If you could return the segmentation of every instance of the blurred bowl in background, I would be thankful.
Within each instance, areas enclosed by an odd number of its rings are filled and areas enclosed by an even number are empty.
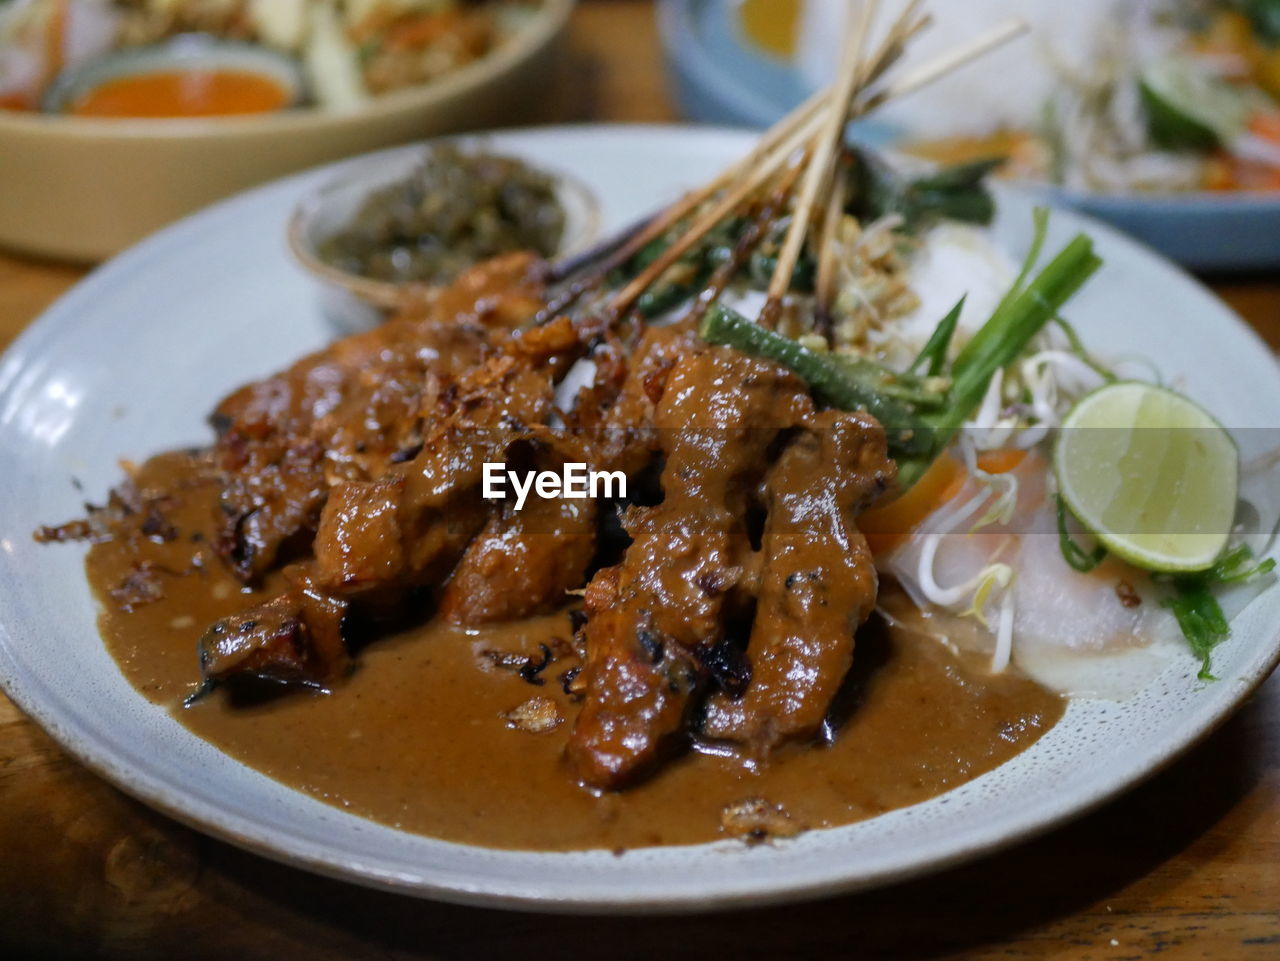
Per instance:
[[[1190,270],[1208,272],[1266,271],[1280,267],[1280,194],[1273,192],[1189,192],[1182,194],[1108,194],[1048,185],[1024,184],[1028,191],[1043,197],[1046,203],[1068,205],[1113,225]]]
[[[685,116],[698,121],[735,126],[768,127],[813,93],[813,83],[785,50],[771,50],[747,36],[743,25],[751,18],[745,15],[754,8],[778,18],[777,10],[801,8],[798,0],[745,0],[736,4],[719,0],[657,0],[658,25],[672,88]],[[886,128],[872,120],[854,125],[859,139],[869,142],[883,141]],[[764,22],[762,30],[775,25]]]
[[[287,229],[289,247],[296,260],[317,283],[321,313],[339,333],[348,334],[373,328],[392,313],[429,302],[435,288],[429,283],[379,280],[336,267],[322,259],[319,249],[324,242],[349,226],[366,200],[377,190],[405,182],[419,166],[430,146],[416,145],[364,156],[339,165],[334,176],[305,197],[295,209]],[[531,168],[555,181],[555,197],[564,214],[564,227],[556,257],[564,257],[584,250],[599,237],[601,218],[599,199],[589,187],[571,175],[530,164]],[[461,147],[484,151],[484,139],[458,141]]]
[[[493,52],[427,84],[384,94],[351,111],[304,109],[252,116],[191,119],[105,119],[0,111],[0,245],[38,255],[80,261],[98,261],[124,248],[162,225],[211,202],[268,179],[336,159],[437,134],[514,122],[540,92],[575,0],[543,0],[540,8],[522,30]]]
[[[811,95],[831,65],[830,52],[838,47],[836,19],[846,0],[659,0],[659,24],[673,88],[686,116],[699,121],[767,127]],[[1019,181],[1022,186],[1051,202],[1069,205],[1113,224],[1186,267],[1201,271],[1267,270],[1280,266],[1280,192],[1208,191],[1106,193]],[[1046,78],[1006,69],[1008,62],[1037,55],[1025,41],[997,53],[987,68],[1018,89],[1008,104],[982,103],[981,73],[970,67],[929,105],[927,91],[851,128],[856,140],[880,148],[957,132],[973,117],[979,127],[1011,122],[1008,110],[1025,109],[1044,94]],[[944,21],[912,53],[945,47],[965,23],[964,37],[980,30],[999,7],[1016,7],[1025,0],[984,0],[982,12],[974,4],[943,9]],[[1056,36],[1069,25],[1074,33],[1070,47],[1082,48],[1086,16],[1098,16],[1101,0],[1089,3],[1078,15],[1046,0],[1025,3]]]
[[[806,97],[805,80],[790,62],[772,57],[744,41],[734,5],[713,0],[658,0],[658,24],[672,87],[685,116],[706,123],[761,127],[769,126]]]

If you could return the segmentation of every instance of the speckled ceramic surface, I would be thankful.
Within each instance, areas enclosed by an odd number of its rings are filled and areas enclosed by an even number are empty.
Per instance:
[[[203,415],[228,388],[281,366],[328,336],[309,283],[285,251],[284,224],[298,197],[335,172],[331,169],[291,178],[236,198],[164,231],[101,269],[61,300],[0,361],[0,682],[12,697],[72,753],[137,797],[211,834],[299,866],[385,888],[449,900],[565,911],[660,911],[775,901],[885,883],[989,852],[1099,804],[1162,765],[1218,724],[1273,667],[1280,652],[1280,590],[1267,593],[1238,619],[1234,636],[1215,657],[1220,682],[1198,683],[1191,656],[1180,659],[1138,697],[1125,703],[1076,701],[1058,726],[1017,759],[940,798],[851,826],[805,834],[792,841],[749,849],[735,842],[628,852],[514,853],[439,842],[362,820],[284,787],[216,751],[136,693],[120,675],[98,638],[79,545],[36,546],[29,536],[34,525],[75,516],[83,497],[99,498],[118,477],[117,459],[208,439]],[[1100,350],[1147,354],[1233,428],[1280,426],[1280,373],[1267,349],[1216,299],[1177,270],[1111,230],[1062,211],[1053,217],[1051,248],[1082,227],[1092,232],[1108,265],[1069,311],[1082,333]],[[749,147],[749,136],[721,131],[668,128],[567,128],[494,136],[494,146],[573,173],[599,193],[606,226],[622,224],[707,177]],[[1030,201],[1003,191],[995,237],[1016,256],[1030,239]]]

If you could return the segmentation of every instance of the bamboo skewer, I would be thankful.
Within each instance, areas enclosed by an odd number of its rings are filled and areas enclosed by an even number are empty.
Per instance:
[[[850,116],[859,116],[882,105],[890,99],[917,91],[991,51],[1025,32],[1029,25],[1020,18],[1012,18],[973,40],[916,69],[891,86],[849,109]],[[760,317],[762,326],[772,327],[781,309],[781,301],[789,286],[793,269],[810,226],[812,206],[806,193],[799,202]],[[880,73],[899,56],[906,42],[923,24],[923,20],[906,28],[905,23],[914,13],[920,1],[916,0],[905,9],[883,44],[872,70]],[[822,287],[821,263],[832,256],[825,236],[820,247],[820,276],[817,293],[816,318],[821,325],[833,291]],[[814,172],[811,180],[820,183],[819,176],[825,176],[829,191],[835,192],[830,179],[833,170]],[[875,77],[869,75],[855,90],[854,97]],[[838,89],[835,96],[844,92]]]
[[[626,312],[640,294],[705,236],[708,231],[736,211],[743,202],[771,180],[784,165],[790,159],[811,140],[820,125],[821,115],[815,114],[788,138],[784,140],[710,210],[704,214],[656,260],[629,283],[611,300],[610,309],[616,314]]]
[[[837,247],[839,230],[846,201],[846,179],[841,173],[837,159],[837,175],[832,179],[827,206],[823,217],[815,291],[815,332],[823,336],[830,342],[832,338],[832,321],[831,308],[835,298],[837,281]]]
[[[613,259],[613,266],[623,263],[714,195],[755,168],[775,147],[800,130],[809,128],[824,106],[829,104],[832,94],[829,88],[816,92],[767,131],[747,155],[729,166],[708,183],[686,195],[656,216],[641,230],[630,238]],[[893,27],[897,34],[896,43],[886,42],[876,56],[872,71],[864,82],[871,82],[892,64],[906,42],[929,23],[928,17],[921,18],[909,27],[903,26],[924,0],[912,0]],[[871,0],[866,10],[871,11],[881,0]]]
[[[599,244],[589,255],[582,255],[552,268],[547,277],[549,283],[562,282],[584,267],[594,263],[591,273],[577,281],[546,305],[534,320],[535,325],[543,323],[572,306],[582,295],[599,284],[607,274],[620,267],[678,222],[745,173],[751,171],[780,143],[800,130],[807,130],[830,94],[824,90],[816,93],[771,128],[747,155],[732,164],[711,181],[688,194],[646,221],[629,227],[621,235]]]
[[[744,157],[733,163],[707,184],[687,194],[656,217],[618,252],[624,262],[713,196],[754,168],[780,144],[808,125],[828,98],[828,91],[820,90],[767,131],[753,149]]]
[[[640,233],[648,228],[654,220],[654,215],[651,214],[632,223],[622,229],[579,252],[562,258],[554,263],[548,264],[542,278],[544,282],[550,285],[562,283],[580,271],[607,258],[611,260]]]
[[[829,88],[815,93],[767,131],[756,145],[746,156],[732,164],[711,181],[686,195],[655,218],[622,249],[629,250],[628,259],[716,193],[751,169],[779,143],[813,118],[823,106],[829,103],[832,93]],[[873,68],[863,83],[873,83],[897,59],[902,47],[930,22],[927,16],[918,19],[908,27],[906,23],[915,14],[923,0],[913,0],[900,15],[889,40],[881,47],[873,61]],[[871,0],[864,10],[871,10],[880,0]],[[942,74],[951,68],[941,68]]]
[[[760,320],[766,326],[773,327],[774,315],[780,309],[781,299],[790,285],[792,273],[809,226],[809,222],[819,191],[825,184],[846,123],[850,105],[865,78],[863,51],[878,5],[878,0],[869,0],[864,5],[857,27],[849,35],[841,60],[841,68],[826,109],[819,141],[810,161],[795,210],[768,291],[768,299]]]
[[[876,81],[902,55],[909,40],[928,24],[928,18],[915,18],[922,0],[911,0],[895,20],[869,64],[863,62],[862,49],[879,1],[871,0],[863,9],[863,17],[845,49],[840,78],[832,94],[833,100],[828,117],[830,124],[824,132],[824,142],[818,146],[825,152],[820,164],[815,162],[806,181],[769,286],[766,302],[758,321],[768,329],[774,326],[782,308],[782,300],[789,288],[793,272],[811,225],[814,204],[823,187],[829,188],[834,169],[833,162],[843,142],[845,125],[850,118],[866,111],[854,109],[854,102],[865,87]]]
[[[732,177],[739,176],[739,186],[729,191],[721,201],[613,299],[610,307],[616,314],[626,311],[639,295],[703,237],[708,230],[732,213],[774,173],[780,164],[816,134],[830,138],[833,125],[837,140],[844,127],[840,106],[852,99],[862,72],[860,66],[862,50],[878,0],[872,0],[865,8],[858,32],[850,41],[848,70],[854,78],[845,84],[850,88],[848,99],[840,98],[833,103],[834,92],[827,91],[810,99],[769,132],[755,150],[707,186],[667,211],[628,245],[638,250],[646,243],[668,226],[691,208],[690,197],[705,199],[713,195],[721,181],[732,183]],[[900,54],[903,42],[924,26],[924,19],[906,26],[921,0],[913,0],[895,23],[890,36],[878,52],[867,77],[879,76]],[[834,146],[827,150],[829,162],[835,151]],[[814,198],[821,187],[820,182],[813,190]],[[745,179],[735,172],[746,171]],[[815,161],[811,155],[810,171]]]
[[[861,113],[869,112],[889,101],[915,92],[978,59],[1002,45],[1026,33],[1029,29],[1028,21],[1015,17],[1001,23],[973,40],[959,46],[931,61],[916,68],[885,89],[871,96],[860,108]]]
[[[582,256],[553,267],[549,277],[557,283],[588,267],[590,271],[565,290],[538,315],[540,320],[568,308],[585,292],[599,286],[604,277],[719,195],[713,206],[699,216],[659,257],[612,298],[607,311],[615,317],[629,310],[641,294],[720,223],[756,199],[750,222],[734,250],[758,243],[766,228],[758,219],[766,212],[781,213],[798,180],[802,186],[759,321],[768,328],[777,317],[804,244],[817,219],[820,227],[815,312],[819,326],[827,333],[837,284],[836,241],[845,201],[843,178],[836,178],[846,123],[896,98],[919,90],[1025,32],[1028,24],[1015,17],[955,48],[873,92],[868,91],[901,58],[909,41],[929,23],[928,16],[917,16],[922,0],[908,2],[870,58],[863,53],[880,0],[868,0],[846,44],[836,85],[812,96],[771,128],[746,156],[728,167],[710,182],[686,195],[645,223],[633,226],[620,236],[598,246],[594,257]],[[825,187],[827,197],[822,218],[813,217]],[[761,203],[757,197],[773,183],[768,201]],[[803,149],[806,155],[797,163],[793,158]]]
[[[685,323],[696,325],[712,304],[720,297],[744,262],[748,259],[763,239],[768,229],[785,206],[803,169],[803,164],[794,164],[783,172],[772,192],[737,240],[732,256],[716,270],[684,319]]]

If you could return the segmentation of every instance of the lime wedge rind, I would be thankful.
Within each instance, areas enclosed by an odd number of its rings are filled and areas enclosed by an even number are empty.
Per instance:
[[[1058,489],[1071,512],[1110,551],[1133,565],[1157,572],[1192,572],[1209,568],[1227,545],[1234,520],[1239,477],[1238,452],[1229,432],[1201,407],[1179,393],[1143,382],[1122,382],[1104,386],[1082,398],[1067,416],[1055,444],[1054,465]]]

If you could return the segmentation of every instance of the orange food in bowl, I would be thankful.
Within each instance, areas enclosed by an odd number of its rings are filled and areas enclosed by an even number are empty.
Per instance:
[[[743,0],[740,12],[742,28],[748,38],[761,49],[775,56],[789,58],[795,56],[801,17],[801,5],[799,0]]]
[[[150,72],[110,79],[87,91],[73,101],[68,112],[85,117],[170,118],[238,115],[269,112],[281,109],[289,103],[290,93],[276,80],[258,73],[228,69],[200,69]]]

